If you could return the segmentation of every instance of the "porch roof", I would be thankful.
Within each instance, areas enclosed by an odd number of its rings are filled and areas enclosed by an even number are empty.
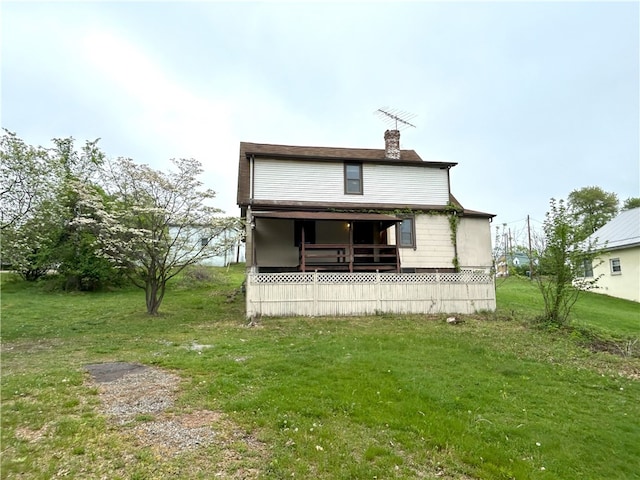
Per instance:
[[[354,221],[358,220],[363,221],[378,221],[396,223],[401,222],[402,219],[391,215],[372,213],[340,212],[325,212],[293,211],[270,211],[268,212],[253,212],[253,217],[264,218],[299,219],[308,220],[315,220]]]

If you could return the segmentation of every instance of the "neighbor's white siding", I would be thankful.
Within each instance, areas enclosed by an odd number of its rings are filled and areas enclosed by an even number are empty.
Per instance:
[[[413,204],[446,205],[449,199],[447,169],[391,165],[363,164],[363,195],[345,195],[344,190],[344,163],[305,161],[301,162],[264,159],[256,159],[254,167],[254,200],[364,203],[377,204]]]
[[[640,246],[629,248],[609,251],[593,261],[593,267],[594,277],[600,277],[593,292],[601,293],[620,298],[640,302]],[[610,259],[619,259],[620,263],[621,272],[614,274],[611,271]]]

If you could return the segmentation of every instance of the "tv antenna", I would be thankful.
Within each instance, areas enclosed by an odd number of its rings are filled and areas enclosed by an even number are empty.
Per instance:
[[[376,110],[374,113],[384,121],[388,125],[396,130],[401,130],[410,127],[418,128],[416,126],[409,122],[418,115],[395,109],[391,109],[387,107],[383,107]]]

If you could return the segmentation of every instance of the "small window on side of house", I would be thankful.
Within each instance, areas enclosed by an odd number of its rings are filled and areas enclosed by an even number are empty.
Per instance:
[[[200,239],[201,247],[207,247],[207,246],[209,243],[209,238],[203,237]]]
[[[345,193],[346,194],[363,195],[363,189],[362,165],[357,163],[345,163],[344,171]]]
[[[415,248],[416,243],[415,240],[415,226],[414,217],[404,218],[399,225],[397,230],[398,234],[398,246],[405,248]]]
[[[611,274],[614,275],[621,275],[622,271],[621,270],[621,266],[620,259],[618,258],[613,258],[611,259],[610,260],[610,264]]]
[[[592,260],[588,259],[585,259],[583,264],[584,276],[585,278],[589,278],[593,277],[593,269]]]

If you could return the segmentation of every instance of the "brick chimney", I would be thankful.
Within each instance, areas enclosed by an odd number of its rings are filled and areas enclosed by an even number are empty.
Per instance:
[[[388,159],[393,159],[400,160],[400,130],[386,130],[384,135],[385,143],[385,157]]]

